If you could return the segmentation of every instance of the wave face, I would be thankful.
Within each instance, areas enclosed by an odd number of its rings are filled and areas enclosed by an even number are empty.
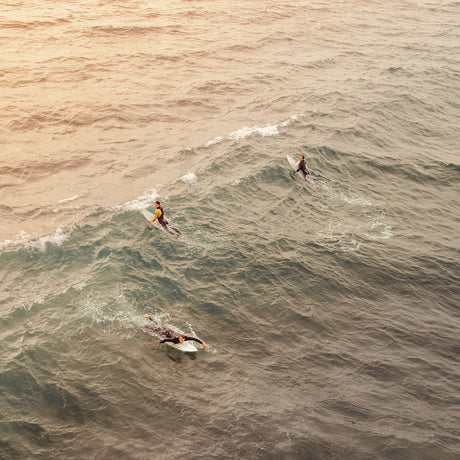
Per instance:
[[[0,458],[168,458],[175,454],[203,458],[458,459],[459,285],[458,205],[460,174],[458,155],[458,2],[296,1],[227,2],[207,1],[60,2],[52,0],[33,6],[28,2],[11,0],[0,6],[2,59],[0,66],[0,338]],[[146,329],[145,313],[166,327],[200,338],[210,347],[188,355],[166,345],[155,347],[160,339]],[[161,199],[168,221],[186,235],[181,240],[147,223],[142,211],[154,211],[153,201]],[[285,157],[304,155],[315,180],[314,188],[297,177]]]

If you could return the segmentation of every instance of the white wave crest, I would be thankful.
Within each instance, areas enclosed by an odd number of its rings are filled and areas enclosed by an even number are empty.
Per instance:
[[[225,139],[221,136],[219,136],[209,141],[205,144],[205,147],[209,147],[213,145],[217,144],[223,141]]]
[[[69,211],[73,211],[81,209],[81,207],[79,206],[66,206],[64,207],[53,209],[53,211],[51,211],[55,214],[62,212]]]
[[[30,245],[31,247],[35,247],[39,249],[44,252],[48,243],[57,246],[61,246],[69,237],[69,233],[64,231],[63,227],[59,227],[59,228],[49,235],[44,236],[35,241],[31,242]]]
[[[289,118],[281,123],[282,128],[283,127],[286,127],[290,125],[292,123],[298,120],[298,115],[294,115]]]
[[[267,136],[274,136],[279,134],[278,125],[270,125],[262,128],[256,127],[251,128],[245,127],[233,132],[228,135],[228,139],[237,140],[249,137],[258,136],[266,137]]]
[[[15,238],[12,240],[5,240],[2,242],[0,242],[0,251],[2,251],[11,248],[16,247],[22,244],[26,241],[28,240],[29,236],[25,231],[21,230],[21,231],[17,233]]]
[[[185,183],[190,184],[195,184],[197,181],[197,177],[193,172],[189,172],[181,177],[180,180]]]
[[[60,227],[52,233],[31,241],[30,239],[30,235],[24,231],[20,231],[16,236],[15,240],[6,240],[0,243],[0,251],[9,249],[13,249],[21,247],[25,247],[36,248],[43,252],[46,250],[46,246],[48,243],[56,246],[60,246],[63,242],[69,238],[70,232],[66,232],[63,227]]]
[[[71,201],[73,201],[79,198],[79,194],[77,194],[73,196],[68,198],[62,199],[58,201],[58,204],[63,204],[67,203]]]
[[[125,203],[121,205],[115,206],[109,209],[116,211],[122,210],[125,211],[134,211],[146,209],[146,208],[154,203],[154,201],[158,199],[159,195],[156,190],[157,189],[153,189],[131,201]]]
[[[261,137],[274,136],[279,135],[279,127],[287,127],[298,119],[298,115],[294,115],[280,123],[276,124],[271,124],[264,127],[244,127],[238,130],[234,131],[229,134],[225,136],[219,136],[207,142],[204,146],[206,148],[212,146],[221,142],[225,140],[238,140],[250,137],[261,136]]]

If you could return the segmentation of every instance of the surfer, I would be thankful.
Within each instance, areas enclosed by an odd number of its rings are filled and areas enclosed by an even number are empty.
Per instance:
[[[305,177],[311,173],[307,170],[307,169],[305,160],[303,155],[301,155],[299,159],[300,160],[298,166],[297,172],[301,171],[304,177],[305,178],[307,178]]]
[[[164,215],[164,211],[160,204],[160,201],[155,201],[154,205],[156,209],[154,217],[155,218],[149,222],[153,223],[156,219],[168,233],[178,236],[181,238],[184,236],[179,230],[175,228],[170,226],[168,221],[165,219]]]
[[[167,328],[163,328],[148,315],[146,313],[143,317],[149,320],[154,323],[154,326],[147,326],[145,327],[153,331],[157,334],[161,336],[166,337],[158,343],[158,345],[167,342],[171,342],[175,344],[179,344],[183,343],[188,340],[197,342],[205,348],[209,346],[197,338],[184,335]]]

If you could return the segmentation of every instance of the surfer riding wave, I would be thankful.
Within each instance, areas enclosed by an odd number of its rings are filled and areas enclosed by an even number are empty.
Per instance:
[[[156,219],[164,229],[166,231],[171,234],[178,236],[181,238],[184,236],[179,230],[175,228],[170,226],[168,221],[165,219],[164,215],[164,211],[162,207],[161,206],[160,201],[155,201],[154,205],[156,209],[154,217],[150,222],[151,223],[155,222]]]

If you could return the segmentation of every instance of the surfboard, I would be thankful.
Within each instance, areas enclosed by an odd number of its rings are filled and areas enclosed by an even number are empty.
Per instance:
[[[311,175],[307,175],[305,178],[300,170],[297,174],[306,182],[310,185],[314,187],[315,187],[315,183],[313,178]],[[297,171],[299,162],[295,160],[290,155],[286,155],[287,159],[290,165],[294,171]]]
[[[164,229],[158,221],[158,220],[152,223],[151,222],[154,218],[155,217],[154,214],[145,209],[144,209],[141,211],[145,218],[148,222],[149,223],[148,225],[151,229],[151,227],[155,227],[164,231]]]
[[[155,215],[150,212],[146,209],[144,209],[141,211],[147,221],[149,222],[154,219]],[[158,222],[156,220],[154,224]]]
[[[166,343],[172,347],[183,352],[196,352],[199,350],[189,341],[185,341],[185,342],[177,344],[176,344],[169,342],[164,342]]]

